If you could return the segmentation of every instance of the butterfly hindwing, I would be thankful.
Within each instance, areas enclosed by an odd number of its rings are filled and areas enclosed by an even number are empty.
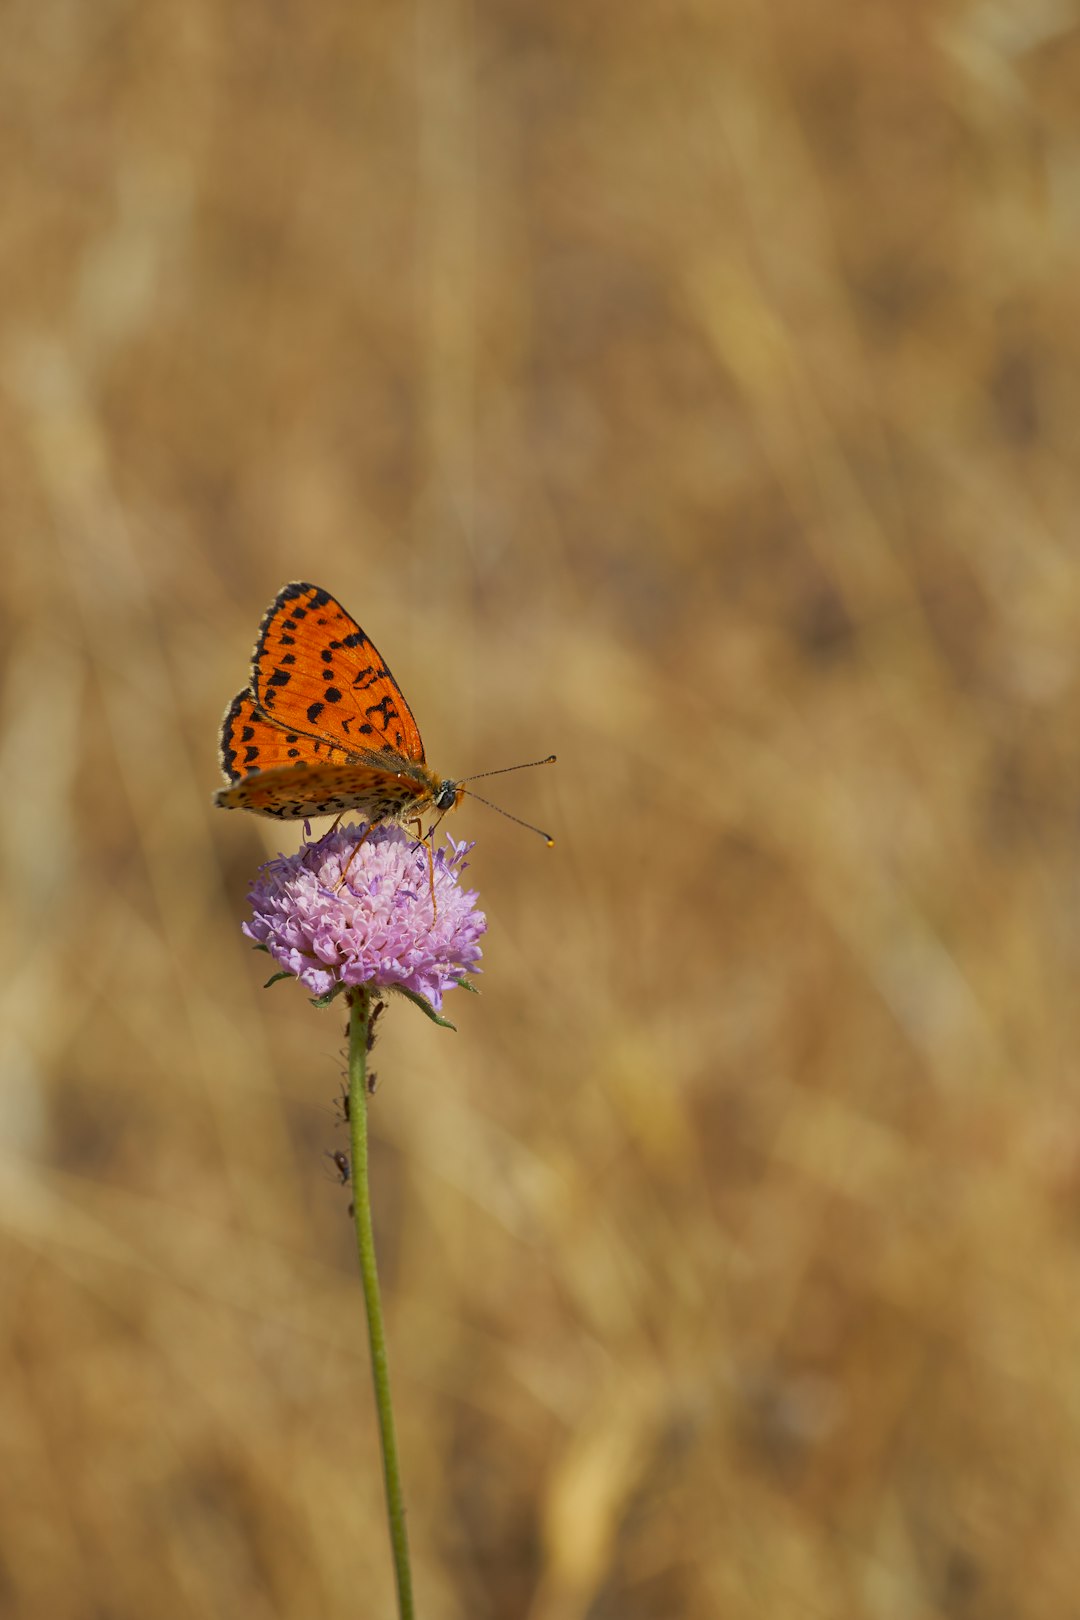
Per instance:
[[[403,695],[373,644],[351,617],[328,592],[308,583],[291,583],[281,590],[262,621],[253,657],[251,686],[255,703],[269,721],[317,737],[350,755],[385,752],[421,765],[425,756],[419,730]]]
[[[324,763],[315,761],[255,771],[216,793],[216,805],[226,808],[239,808],[282,819],[295,819],[353,811],[361,812],[369,822],[398,819],[431,799],[428,783],[362,763]]]

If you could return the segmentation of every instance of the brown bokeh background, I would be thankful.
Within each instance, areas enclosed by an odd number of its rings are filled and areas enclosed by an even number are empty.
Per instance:
[[[423,1620],[740,1620],[759,1617],[1053,1619],[1075,1612],[1080,1572],[1080,1115],[1077,1102],[1080,772],[1080,11],[1065,3],[470,5],[464,0],[264,7],[15,0],[0,63],[0,441],[4,903],[0,1164],[0,1610],[14,1620],[390,1615],[393,1599],[360,1298],[344,1195],[332,1173],[343,1022],[267,976],[238,931],[254,866],[300,833],[211,808],[220,711],[241,682],[259,614],[285,579],[315,579],[354,611],[404,683],[437,768],[459,774],[557,750],[559,766],[497,783],[500,802],[557,834],[556,851],[475,804],[457,814],[490,922],[481,999],[451,998],[454,1036],[399,1003],[384,1020],[373,1119],[377,1221],[418,1596]]]

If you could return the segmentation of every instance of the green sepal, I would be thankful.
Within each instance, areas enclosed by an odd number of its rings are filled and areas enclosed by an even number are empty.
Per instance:
[[[455,985],[474,994],[479,995],[480,991],[473,981],[465,977],[459,977],[452,980]]]
[[[341,994],[350,988],[339,980],[325,995],[310,998],[312,1007],[323,1008],[328,1006]]]
[[[292,973],[287,970],[282,970],[273,974],[265,983],[263,988],[268,988],[280,980],[295,977]]]
[[[403,996],[413,1003],[434,1023],[440,1027],[456,1031],[456,1026],[437,1012],[428,1000],[421,995],[401,985],[393,985],[384,987]]]

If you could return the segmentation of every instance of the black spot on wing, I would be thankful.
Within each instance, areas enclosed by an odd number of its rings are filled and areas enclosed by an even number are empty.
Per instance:
[[[391,719],[399,718],[398,712],[390,694],[385,694],[381,700],[377,703],[366,707],[364,712],[369,715],[382,714],[384,723],[383,729],[389,729]]]

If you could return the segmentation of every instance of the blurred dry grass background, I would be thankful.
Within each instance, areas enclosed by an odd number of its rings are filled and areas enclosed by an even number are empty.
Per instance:
[[[240,682],[259,615],[283,580],[308,577],[334,591],[378,641],[416,708],[434,765],[464,773],[557,749],[559,768],[500,783],[507,807],[557,832],[556,852],[475,805],[457,816],[491,922],[482,1000],[454,1007],[455,1037],[399,1005],[384,1022],[374,1120],[377,1214],[420,1610],[424,1620],[649,1620],[790,1616],[1055,1620],[1080,1612],[1080,1116],[1078,1110],[1080,627],[1080,10],[1069,0],[824,4],[318,4],[266,7],[12,0],[0,69],[0,442],[4,909],[0,1102],[0,1611],[13,1618],[390,1615],[393,1602],[360,1303],[343,1196],[330,1167],[343,1021],[266,977],[238,932],[248,876],[294,832],[211,809],[219,713]]]

